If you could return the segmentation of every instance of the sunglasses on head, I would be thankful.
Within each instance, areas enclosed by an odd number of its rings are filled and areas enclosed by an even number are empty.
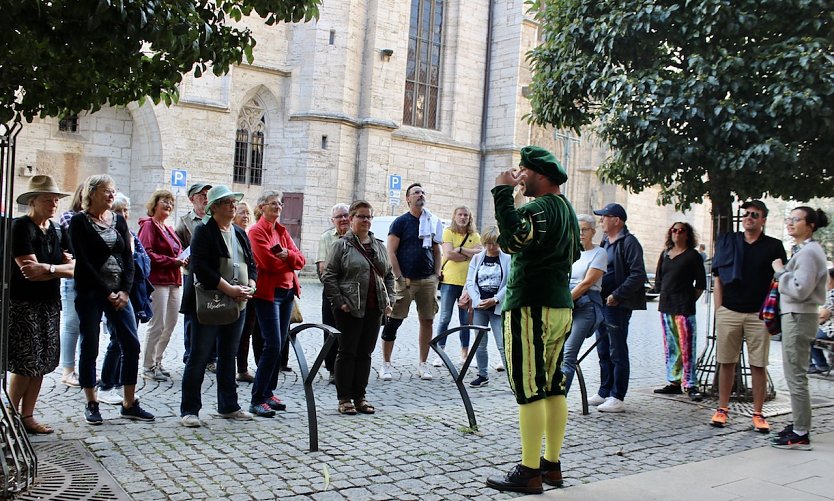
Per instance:
[[[742,214],[742,218],[750,217],[751,218],[755,220],[760,218],[762,214],[754,212],[746,211],[746,212]]]

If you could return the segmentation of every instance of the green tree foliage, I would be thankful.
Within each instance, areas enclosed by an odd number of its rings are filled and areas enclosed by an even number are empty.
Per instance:
[[[227,74],[230,65],[253,60],[252,51],[256,43],[249,29],[238,23],[244,16],[257,15],[268,25],[284,22],[308,21],[317,17],[321,0],[0,0],[0,124],[23,118],[30,121],[35,116],[56,116],[83,111],[97,111],[103,104],[122,105],[149,97],[156,103],[163,101],[169,105],[177,99],[177,86],[184,73],[193,72],[198,77],[209,68],[217,75]]]
[[[528,54],[533,70],[531,122],[579,131],[587,125],[615,150],[601,170],[602,178],[636,192],[651,186],[660,186],[659,202],[685,209],[709,196],[716,211],[728,215],[733,196],[743,199],[765,195],[802,200],[834,194],[834,18],[831,0],[533,0],[530,9],[541,24],[543,43]]]

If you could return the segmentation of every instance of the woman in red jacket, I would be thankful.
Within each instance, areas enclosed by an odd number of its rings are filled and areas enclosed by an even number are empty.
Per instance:
[[[300,286],[295,271],[303,269],[306,260],[296,246],[285,227],[278,222],[282,211],[282,193],[278,191],[265,191],[259,198],[256,205],[261,216],[249,231],[249,235],[258,271],[256,290],[253,301],[264,344],[258,363],[252,393],[250,412],[260,417],[272,417],[276,410],[286,410],[286,405],[273,393],[277,386],[277,376],[280,369],[278,361],[282,348],[287,341],[294,296],[300,296]]]
[[[146,379],[165,381],[169,379],[170,373],[162,367],[162,358],[178,319],[181,297],[182,276],[181,267],[187,264],[187,259],[179,258],[184,248],[172,227],[165,225],[165,221],[174,211],[174,196],[169,190],[156,190],[146,205],[148,217],[140,218],[138,236],[151,260],[151,269],[149,280],[155,289],[151,294],[151,309],[153,314],[149,323],[145,341],[142,376]]]

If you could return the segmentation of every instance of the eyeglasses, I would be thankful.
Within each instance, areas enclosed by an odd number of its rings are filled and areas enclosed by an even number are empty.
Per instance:
[[[221,205],[228,206],[232,206],[237,204],[238,202],[236,199],[232,198],[226,198],[228,199],[223,199],[218,202]]]
[[[269,205],[273,207],[283,207],[283,202],[279,200],[275,200],[273,201],[268,203],[267,205]]]
[[[374,216],[368,215],[354,215],[353,217],[360,220],[364,221],[368,221],[372,220]]]
[[[590,232],[594,231],[594,228],[580,228],[580,233],[583,233]]]
[[[110,196],[113,196],[118,192],[114,189],[106,189],[101,191],[103,192],[103,193]]]
[[[174,206],[174,202],[171,200],[162,199],[158,201],[158,203],[166,205],[172,207]]]
[[[790,216],[785,218],[785,222],[788,223],[795,224],[801,221],[804,221],[804,218],[800,217]]]
[[[676,234],[682,233],[686,233],[686,228],[680,227],[678,228],[673,228],[671,229],[671,233]]]
[[[349,216],[346,212],[345,214],[341,214],[333,216],[332,217],[333,220],[344,219],[345,219],[349,218]]]
[[[750,217],[751,218],[755,220],[756,220],[763,216],[760,213],[748,211],[742,214],[742,218]]]

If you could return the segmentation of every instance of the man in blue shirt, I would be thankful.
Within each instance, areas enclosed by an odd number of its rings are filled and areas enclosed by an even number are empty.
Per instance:
[[[387,243],[388,256],[391,263],[395,280],[395,304],[381,335],[382,343],[383,364],[379,371],[379,375],[382,380],[391,380],[391,356],[398,329],[408,314],[412,301],[417,303],[419,322],[419,366],[418,373],[422,380],[431,380],[432,376],[427,359],[433,327],[433,320],[438,310],[436,296],[441,269],[442,224],[424,208],[426,200],[425,192],[419,183],[413,183],[406,191],[406,200],[410,210],[397,218],[390,226]]]

